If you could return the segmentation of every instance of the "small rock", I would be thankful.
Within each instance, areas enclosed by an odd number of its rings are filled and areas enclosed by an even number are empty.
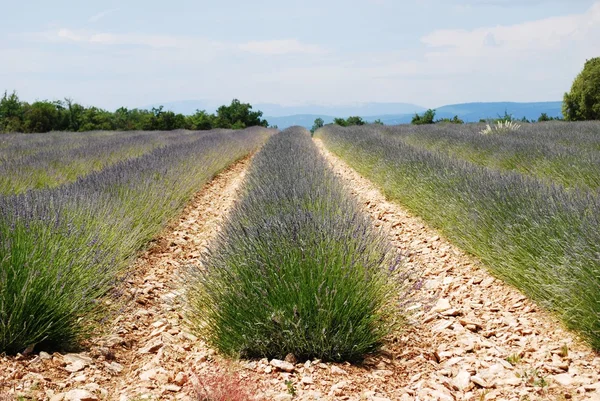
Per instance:
[[[562,386],[571,386],[575,383],[574,382],[573,378],[567,373],[562,373],[564,374],[560,374],[552,376],[552,377],[554,381]]]
[[[452,308],[451,307],[449,300],[445,298],[440,298],[437,302],[433,308],[432,307],[432,312],[443,312],[448,310]]]
[[[48,353],[43,351],[39,353],[39,355],[40,359],[45,360],[49,360],[53,357]]]
[[[309,385],[314,383],[313,378],[310,376],[305,376],[301,378],[301,383],[305,385]]]
[[[337,366],[334,365],[330,367],[331,374],[340,375],[347,375],[348,373],[344,370],[340,368]]]
[[[145,347],[141,348],[138,352],[140,354],[156,353],[158,350],[164,346],[164,344],[161,338],[160,337],[155,339],[148,342]]]
[[[290,401],[293,399],[292,395],[286,393],[282,393],[277,395],[272,398],[276,401]]]
[[[68,372],[73,373],[83,370],[93,362],[91,358],[76,354],[68,354],[63,356],[63,361],[68,364],[65,368]]]
[[[51,397],[49,401],[63,401],[65,397],[65,393],[59,393]]]
[[[457,316],[461,314],[462,313],[458,310],[453,308],[446,310],[440,313],[444,316]]]
[[[65,394],[64,399],[64,400],[73,401],[98,401],[98,397],[89,392],[89,391],[81,389],[77,389],[69,391]]]
[[[348,384],[346,381],[342,381],[337,383],[332,386],[329,395],[331,396],[336,395],[334,396],[339,396],[343,395],[343,390],[347,385]]]
[[[469,387],[471,379],[471,375],[468,371],[464,370],[461,370],[452,381],[452,385],[454,389],[460,391],[464,391]]]
[[[482,378],[476,375],[470,378],[473,383],[481,387],[486,388],[490,387],[490,385]]]
[[[120,364],[116,362],[111,362],[109,365],[107,362],[105,366],[114,373],[118,374],[122,372],[124,369],[124,367]]]
[[[187,377],[183,372],[179,372],[175,377],[174,381],[173,381],[175,385],[182,386],[187,382]]]
[[[294,371],[295,367],[292,363],[275,359],[274,359],[270,361],[270,365],[279,370],[290,373]]]
[[[164,389],[171,392],[179,392],[181,389],[181,387],[177,385],[172,384],[164,386]]]

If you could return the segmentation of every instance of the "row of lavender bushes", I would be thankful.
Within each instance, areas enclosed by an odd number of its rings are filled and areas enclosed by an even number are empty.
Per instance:
[[[477,124],[458,125],[454,124],[441,124],[425,126],[405,125],[386,127],[386,132],[391,136],[419,148],[440,152],[451,157],[494,169],[513,171],[540,179],[550,184],[558,184],[566,188],[589,190],[600,190],[600,126],[597,122],[588,121],[584,122],[551,122],[532,124],[521,124],[518,130],[507,130],[504,134],[481,135],[481,125]]]
[[[124,274],[128,262],[183,206],[193,193],[219,171],[234,161],[247,155],[262,145],[271,132],[262,128],[252,128],[241,131],[215,131],[184,134],[190,136],[185,140],[158,148],[140,157],[120,161],[104,169],[79,178],[73,182],[56,188],[30,191],[17,195],[0,196],[0,352],[15,353],[32,346],[39,348],[70,348],[86,336],[102,316],[102,299]]]
[[[393,300],[403,282],[397,254],[381,233],[373,229],[370,221],[318,152],[305,128],[294,127],[273,136],[254,158],[241,195],[202,265],[189,267],[187,280],[190,317],[199,333],[207,342],[228,356],[282,358],[291,353],[300,360],[311,358],[336,361],[356,360],[377,349],[391,329],[399,322],[400,310]]]
[[[567,189],[515,172],[486,168],[440,152],[432,152],[417,148],[375,126],[345,128],[328,126],[317,132],[328,148],[381,188],[387,196],[398,201],[442,231],[451,240],[480,259],[497,275],[521,290],[544,307],[558,315],[567,326],[577,331],[596,348],[600,349],[600,198],[596,191]]]
[[[5,195],[25,192],[32,189],[51,188],[74,181],[78,178],[103,169],[120,161],[142,156],[159,147],[197,140],[199,133],[190,131],[146,132],[122,132],[98,131],[84,134],[59,132],[26,135],[20,134],[7,134],[0,136],[0,193]]]

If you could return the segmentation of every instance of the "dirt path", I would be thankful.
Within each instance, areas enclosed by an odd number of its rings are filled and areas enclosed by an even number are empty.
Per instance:
[[[494,278],[479,264],[425,225],[419,218],[413,217],[397,204],[387,201],[381,192],[369,181],[361,176],[344,162],[328,152],[321,141],[316,140],[317,145],[338,175],[345,181],[352,192],[365,206],[377,225],[382,225],[388,230],[395,245],[401,249],[411,267],[421,269],[424,275],[423,292],[439,299],[429,312],[419,310],[415,317],[416,323],[391,350],[397,360],[396,373],[409,375],[403,386],[392,398],[429,400],[480,399],[490,400],[579,399],[600,400],[600,357],[563,328],[556,320],[540,309],[515,289]]]

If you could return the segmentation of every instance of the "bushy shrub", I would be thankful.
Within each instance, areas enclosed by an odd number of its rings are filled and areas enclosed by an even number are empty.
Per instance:
[[[191,267],[188,273],[190,317],[199,333],[213,346],[229,356],[283,358],[291,352],[299,359],[316,358],[335,361],[356,360],[377,349],[394,325],[398,310],[391,303],[392,294],[398,290],[399,283],[394,280],[399,273],[397,256],[382,235],[373,229],[370,222],[330,169],[303,128],[291,128],[271,138],[253,161],[240,201],[236,205],[203,264],[203,268]]]
[[[433,124],[436,122],[434,121],[435,117],[436,111],[431,109],[429,109],[422,114],[424,115],[415,114],[411,120],[411,124],[418,125]]]

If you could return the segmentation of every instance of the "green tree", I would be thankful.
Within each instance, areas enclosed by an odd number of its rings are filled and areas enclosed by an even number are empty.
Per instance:
[[[334,124],[339,125],[345,127],[352,126],[363,125],[366,123],[365,122],[361,117],[357,116],[351,116],[346,119],[340,118],[334,118]]]
[[[351,116],[346,119],[348,127],[349,126],[356,126],[365,125],[365,122],[361,117],[357,116]]]
[[[206,112],[205,110],[196,110],[196,113],[188,117],[189,128],[195,130],[208,130],[212,129],[215,125],[215,116]]]
[[[567,121],[596,120],[600,120],[600,56],[586,61],[583,69],[575,79],[569,92],[564,94],[562,113]]]
[[[224,105],[218,108],[215,123],[215,128],[231,128],[235,129],[244,128],[252,126],[259,126],[268,127],[268,122],[261,118],[263,114],[262,111],[252,111],[252,106],[247,103],[241,103],[238,99],[234,99],[228,107]]]
[[[85,108],[81,105],[73,102],[73,100],[69,98],[65,98],[65,104],[68,111],[68,125],[67,129],[74,132],[79,131],[81,124],[82,118]]]
[[[47,101],[37,101],[29,105],[24,105],[24,129],[26,132],[39,133],[49,132],[55,129],[60,129],[60,115],[59,111],[54,103]]]
[[[9,96],[6,90],[3,96],[0,100],[0,132],[17,132],[23,130],[23,105],[19,99],[17,94],[14,90]]]
[[[349,126],[346,120],[347,119],[341,118],[334,118],[333,123],[340,126],[345,127]]]
[[[429,109],[422,114],[424,115],[415,114],[411,120],[411,124],[418,125],[430,124],[434,124],[436,122],[434,121],[435,117],[436,111],[432,109]]]
[[[318,129],[324,126],[324,120],[320,117],[316,119],[315,118],[314,123],[310,131],[314,134]]]
[[[461,119],[456,115],[451,119],[449,118],[445,118],[439,119],[434,123],[445,123],[460,124],[464,124],[464,121]]]
[[[384,124],[381,119],[376,119],[377,120],[373,121],[373,124],[380,125],[384,125]]]

